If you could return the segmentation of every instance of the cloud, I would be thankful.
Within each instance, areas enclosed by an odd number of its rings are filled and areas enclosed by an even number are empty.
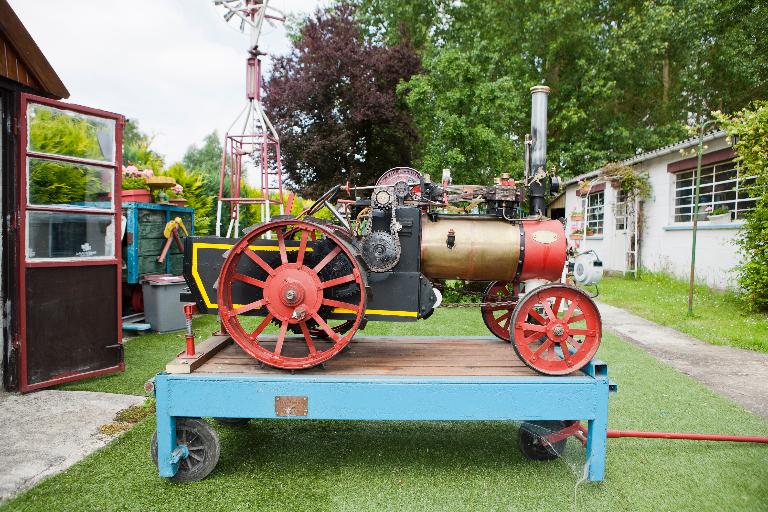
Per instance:
[[[129,1],[57,0],[10,0],[10,4],[72,94],[68,101],[118,113],[139,121],[142,130],[155,135],[154,146],[169,163],[180,159],[189,145],[200,141],[214,129],[223,134],[245,104],[244,68],[248,38],[222,19],[222,13],[208,0],[133,0]],[[265,25],[260,46],[269,53],[285,53],[290,46],[282,25],[275,28]],[[307,14],[328,1],[309,0],[279,0],[271,3],[282,10],[298,14]]]

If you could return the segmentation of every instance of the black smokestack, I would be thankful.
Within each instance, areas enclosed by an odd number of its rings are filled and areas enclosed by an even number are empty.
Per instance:
[[[531,126],[532,148],[531,146],[529,188],[528,194],[530,205],[530,215],[544,214],[545,208],[545,202],[544,198],[546,187],[546,181],[544,177],[546,173],[547,151],[547,115],[548,95],[551,89],[546,86],[541,85],[530,88],[532,99]]]

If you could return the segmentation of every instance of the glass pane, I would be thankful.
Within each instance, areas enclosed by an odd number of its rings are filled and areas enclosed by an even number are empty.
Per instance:
[[[28,133],[28,150],[38,152],[115,163],[115,121],[33,103],[29,103],[27,111]]]
[[[719,167],[716,173],[716,181],[723,181],[735,179],[737,175],[736,168],[731,165],[726,167]]]
[[[114,232],[112,215],[98,215],[77,213],[27,211],[27,259],[34,260],[55,258],[80,259],[112,257],[114,253]]]
[[[28,204],[35,205],[66,206],[111,209],[114,173],[111,169],[105,169],[87,165],[36,158],[29,158],[27,179],[28,185]]]

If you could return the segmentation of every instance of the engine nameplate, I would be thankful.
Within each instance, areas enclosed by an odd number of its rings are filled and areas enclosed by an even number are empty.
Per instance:
[[[555,242],[558,238],[558,234],[551,231],[543,230],[539,230],[532,233],[532,238],[537,242],[544,244],[550,244]]]

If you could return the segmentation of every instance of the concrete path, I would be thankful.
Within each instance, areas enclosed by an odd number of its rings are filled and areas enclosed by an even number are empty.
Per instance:
[[[91,392],[47,390],[23,395],[0,391],[0,500],[5,499],[46,477],[62,471],[109,442],[112,438],[99,432],[99,426],[112,422],[116,413],[132,405],[142,403],[144,397]]]
[[[670,328],[661,326],[619,308],[602,303],[598,303],[604,326],[610,331],[640,347],[664,362],[701,382],[717,393],[733,400],[749,410],[768,420],[768,354],[726,346],[717,346],[709,344]]]

